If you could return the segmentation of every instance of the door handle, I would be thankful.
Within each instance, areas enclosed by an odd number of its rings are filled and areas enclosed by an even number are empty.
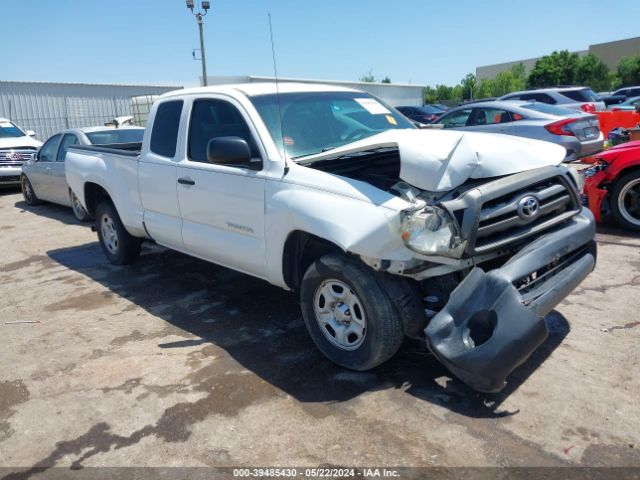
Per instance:
[[[182,177],[184,178],[178,178],[178,180],[177,180],[179,184],[188,185],[195,185],[195,181],[187,178]]]

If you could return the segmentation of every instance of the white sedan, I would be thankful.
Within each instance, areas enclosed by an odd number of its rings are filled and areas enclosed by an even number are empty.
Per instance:
[[[21,180],[22,193],[27,204],[34,205],[46,201],[66,206],[71,206],[76,217],[81,221],[89,221],[89,216],[68,186],[65,177],[65,167],[64,163],[68,147],[75,144],[84,145],[105,145],[138,143],[142,142],[144,127],[125,126],[118,128],[103,127],[72,128],[54,135],[46,141],[32,159],[24,163],[22,167]]]

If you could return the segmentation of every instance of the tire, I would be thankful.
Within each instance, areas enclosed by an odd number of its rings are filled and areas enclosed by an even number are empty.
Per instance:
[[[21,186],[23,197],[26,203],[31,206],[38,205],[42,204],[42,202],[37,196],[27,176],[23,174],[21,177]]]
[[[96,209],[96,227],[101,247],[105,255],[112,264],[117,265],[123,265],[131,263],[139,256],[142,241],[128,233],[124,227],[118,214],[112,202],[108,200],[100,202]]]
[[[301,309],[306,326],[313,341],[320,351],[329,359],[337,364],[353,370],[363,371],[376,367],[390,358],[399,350],[404,338],[401,318],[392,300],[377,280],[377,274],[366,266],[344,255],[331,253],[318,259],[307,270],[303,278],[300,290]]]
[[[79,201],[77,197],[73,191],[69,190],[69,195],[72,208],[74,214],[77,219],[81,222],[88,222],[91,218]]]
[[[640,231],[640,171],[633,171],[623,175],[617,179],[611,191],[611,208],[612,214],[616,222],[624,228],[636,231]]]

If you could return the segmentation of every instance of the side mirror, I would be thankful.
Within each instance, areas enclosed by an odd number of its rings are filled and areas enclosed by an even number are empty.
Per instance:
[[[222,137],[212,138],[207,145],[207,158],[210,163],[215,164],[244,166],[248,168],[253,168],[252,161],[251,151],[247,141],[239,137],[232,136]]]
[[[32,130],[27,130],[26,133],[29,137],[34,137],[36,136],[36,132]]]
[[[34,162],[38,161],[38,153],[32,153],[30,156],[30,160]]]

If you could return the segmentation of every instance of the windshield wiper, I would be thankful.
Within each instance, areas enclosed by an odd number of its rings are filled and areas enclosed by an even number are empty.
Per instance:
[[[353,152],[347,152],[341,155],[335,157],[318,159],[304,160],[296,162],[303,165],[313,163],[317,161],[329,161],[352,158],[357,158],[370,155],[375,154],[382,152],[391,151],[397,150],[397,147],[382,146]],[[322,152],[318,152],[315,154],[310,154],[291,158],[292,160],[314,155]]]

